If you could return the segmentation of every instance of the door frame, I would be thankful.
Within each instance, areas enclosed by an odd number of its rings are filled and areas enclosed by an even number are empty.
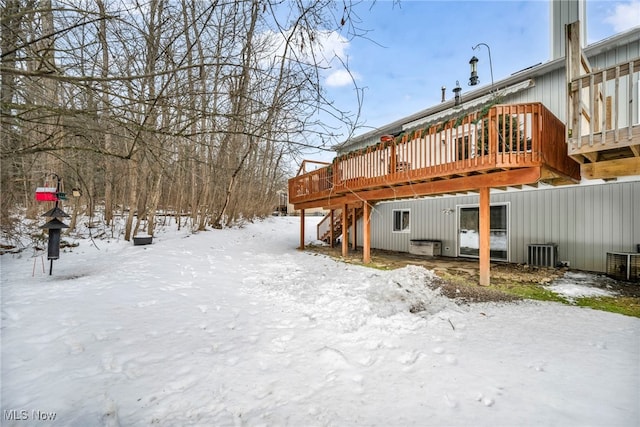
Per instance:
[[[456,257],[479,259],[479,255],[475,255],[461,254],[461,240],[460,236],[461,232],[460,222],[461,218],[461,211],[466,208],[475,208],[479,209],[479,203],[474,203],[470,204],[462,204],[456,205],[456,212],[457,216],[456,221],[456,242],[457,244]],[[511,258],[510,238],[511,234],[510,213],[511,209],[510,206],[510,202],[498,202],[490,204],[490,208],[497,206],[504,206],[506,209],[506,241],[507,245],[506,252],[506,258],[499,258],[491,257],[491,261],[510,262]],[[491,227],[491,231],[495,230]]]

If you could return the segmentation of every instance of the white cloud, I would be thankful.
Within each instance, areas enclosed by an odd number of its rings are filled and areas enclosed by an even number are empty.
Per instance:
[[[611,25],[617,33],[639,25],[640,23],[640,0],[631,0],[630,2],[617,4],[612,12],[603,21]]]
[[[266,54],[271,57],[282,57],[285,53],[286,41],[289,40],[288,53],[288,57],[294,57],[298,60],[316,64],[321,67],[330,67],[338,58],[342,61],[346,61],[347,56],[346,51],[349,47],[349,41],[337,32],[331,31],[321,31],[314,33],[312,42],[308,40],[308,34],[297,34],[292,37],[291,30],[281,33],[275,33],[271,31],[267,31],[261,35],[263,41],[267,42],[270,47],[270,51]]]
[[[359,73],[351,71],[351,73],[345,69],[348,59],[347,51],[350,46],[350,42],[336,31],[320,31],[315,33],[312,42],[301,43],[300,36],[292,37],[290,30],[283,34],[268,32],[262,35],[264,41],[268,43],[270,49],[265,50],[263,60],[269,62],[285,54],[285,47],[287,38],[291,38],[288,57],[311,64],[315,63],[320,69],[320,73],[329,87],[339,87],[350,85],[354,79],[360,79]]]
[[[347,70],[342,69],[331,72],[326,78],[325,83],[330,87],[340,87],[350,85],[354,79],[358,80],[359,75],[353,72],[350,74]]]
[[[359,79],[359,74],[354,71],[349,72],[344,68],[348,61],[347,53],[346,52],[350,45],[349,41],[335,31],[326,31],[318,33],[318,37],[316,40],[316,47],[320,61],[320,65],[329,68],[322,74],[326,74],[325,84],[330,87],[341,87],[351,85],[354,79]]]
[[[318,50],[328,65],[331,64],[336,57],[342,60],[346,60],[346,51],[349,46],[348,40],[338,33],[334,31],[324,31],[317,34],[318,38],[316,41]]]

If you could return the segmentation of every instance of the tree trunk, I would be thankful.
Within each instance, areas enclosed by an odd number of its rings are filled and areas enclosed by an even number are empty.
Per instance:
[[[133,219],[137,205],[137,198],[138,194],[137,190],[138,184],[138,162],[132,159],[129,163],[129,173],[128,177],[129,187],[129,197],[128,201],[129,213],[127,217],[125,228],[125,234],[124,238],[126,241],[130,241],[132,237],[132,233]]]
[[[236,178],[241,171],[243,167],[245,161],[253,149],[254,147],[253,142],[249,142],[248,148],[237,167],[234,171],[230,178],[229,183],[227,188],[225,200],[222,207],[213,224],[213,228],[222,228],[222,222],[227,208],[229,204],[234,187]]]

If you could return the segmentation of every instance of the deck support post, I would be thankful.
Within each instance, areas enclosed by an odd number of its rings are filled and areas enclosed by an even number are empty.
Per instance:
[[[330,236],[329,234],[330,242],[330,247],[333,248],[335,244],[335,231],[334,216],[335,212],[334,209],[330,209],[330,219],[329,217],[330,223]]]
[[[479,208],[479,284],[482,286],[490,286],[490,187],[480,187]]]
[[[365,200],[363,207],[363,263],[367,264],[371,262],[370,249],[370,219],[371,205]]]
[[[348,205],[344,204],[342,211],[342,256],[345,257],[348,255]]]
[[[357,248],[357,239],[356,220],[356,216],[357,208],[355,205],[352,210],[352,219],[351,223],[352,229],[352,237],[351,235],[352,241],[352,249],[355,251]]]
[[[305,243],[305,211],[304,209],[300,209],[300,244],[299,249],[304,250],[305,248],[304,241]]]

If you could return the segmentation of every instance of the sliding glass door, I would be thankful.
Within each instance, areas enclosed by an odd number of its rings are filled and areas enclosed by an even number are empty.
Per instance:
[[[464,257],[479,257],[479,207],[477,206],[458,206],[458,213],[459,222],[458,226],[459,232],[458,240],[459,256]],[[508,244],[508,204],[501,204],[490,206],[490,255],[491,259],[502,261],[509,261]]]

